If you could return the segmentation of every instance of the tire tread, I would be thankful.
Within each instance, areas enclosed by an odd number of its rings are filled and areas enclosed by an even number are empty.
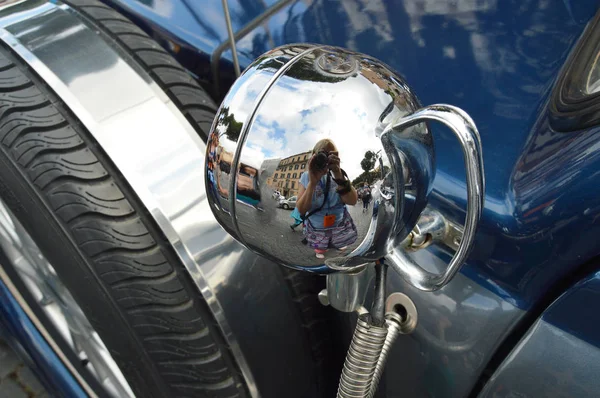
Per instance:
[[[127,187],[117,174],[106,168],[107,161],[87,133],[48,88],[4,48],[0,48],[0,150],[26,178],[76,244],[121,312],[173,396],[185,396],[244,397],[247,393],[236,371],[224,358],[213,331],[209,331],[206,315],[199,309],[201,297],[195,293],[182,265],[168,260],[164,238],[150,232],[148,216],[137,211],[125,191]],[[91,4],[85,11],[124,24],[130,23],[114,16],[114,11]],[[120,352],[111,352],[116,359],[125,359]],[[176,80],[177,73],[171,73],[170,80]]]
[[[161,46],[149,37],[137,26],[114,10],[94,0],[67,0],[64,2],[70,5],[83,15],[88,18],[121,46],[127,49],[131,56],[139,63],[144,66],[150,75],[176,105],[202,138],[206,139],[217,108],[210,96],[200,86]],[[182,98],[176,91],[176,87],[187,86],[196,103],[201,103],[205,108],[201,110],[194,107],[187,107]]]

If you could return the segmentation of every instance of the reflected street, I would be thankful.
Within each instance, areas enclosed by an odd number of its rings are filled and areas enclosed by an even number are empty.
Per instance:
[[[432,137],[425,123],[408,124],[401,129],[393,127],[399,119],[416,111],[420,104],[401,77],[373,58],[336,47],[300,46],[290,45],[274,49],[258,58],[236,82],[222,104],[209,139],[207,170],[208,192],[214,214],[226,229],[253,250],[294,268],[349,267],[380,259],[386,253],[388,239],[401,240],[411,231],[425,205],[434,174]],[[283,216],[275,198],[289,201],[280,205],[296,209],[292,214]],[[298,239],[290,237],[292,223],[298,225]],[[364,212],[359,197],[369,201],[369,211]],[[372,203],[378,205],[377,215],[370,218]],[[304,234],[299,224],[303,221]]]
[[[315,257],[314,249],[300,243],[304,237],[300,226],[298,226],[294,232],[289,226],[295,221],[290,217],[292,211],[275,207],[275,201],[273,201],[274,213],[270,216],[276,218],[269,224],[264,226],[260,233],[262,237],[261,241],[264,245],[263,249],[277,257],[291,264],[298,263],[300,259],[305,259],[308,257]],[[359,236],[365,236],[369,226],[369,222],[372,211],[373,203],[369,204],[369,212],[363,212],[361,201],[354,206],[347,206],[349,212],[354,221]],[[261,225],[262,219],[264,212],[257,211],[252,207],[244,205],[238,201],[237,210],[240,224],[255,229],[257,225]],[[341,252],[335,249],[330,249],[324,254],[326,258],[337,257]],[[361,243],[358,239],[354,244],[348,246],[344,253],[349,253]]]

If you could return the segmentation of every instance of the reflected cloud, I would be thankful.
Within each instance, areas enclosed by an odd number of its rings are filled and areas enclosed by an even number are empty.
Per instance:
[[[431,137],[425,124],[383,134],[387,126],[417,109],[419,104],[405,83],[384,65],[367,56],[332,47],[314,48],[286,66],[291,58],[306,50],[305,46],[284,46],[259,57],[234,85],[220,108],[210,140],[208,159],[209,202],[222,225],[245,243],[278,262],[301,268],[351,266],[381,258],[388,237],[403,239],[412,228],[426,202],[433,176],[433,158]],[[237,149],[240,156],[237,171],[233,161]],[[273,77],[285,64],[286,69],[273,82]],[[245,131],[244,142],[240,142]]]
[[[314,143],[323,138],[330,138],[335,142],[342,156],[342,166],[353,180],[363,172],[359,162],[353,160],[363,158],[366,149],[375,149],[381,146],[375,128],[378,124],[382,109],[390,103],[390,95],[380,90],[367,90],[365,85],[374,84],[386,88],[391,85],[378,79],[376,71],[363,64],[362,76],[345,80],[343,85],[330,85],[329,81],[306,85],[304,80],[284,75],[271,90],[268,96],[262,104],[252,128],[252,132],[247,142],[246,148],[261,148],[265,157],[272,157],[276,152],[283,158],[304,152],[312,147]],[[350,137],[357,131],[361,131],[361,140],[359,144]]]

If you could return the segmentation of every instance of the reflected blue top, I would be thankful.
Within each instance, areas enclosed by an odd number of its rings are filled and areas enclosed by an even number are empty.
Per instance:
[[[338,226],[343,217],[345,205],[336,191],[338,186],[331,178],[329,192],[327,202],[322,209],[309,217],[309,221],[314,228],[320,229],[324,228],[324,216],[328,214],[335,215],[336,218],[334,226]],[[316,187],[312,197],[312,202],[311,211],[318,208],[323,204],[324,198],[324,194],[327,181],[327,176],[323,176]],[[309,182],[308,172],[301,173],[300,182],[305,189]]]

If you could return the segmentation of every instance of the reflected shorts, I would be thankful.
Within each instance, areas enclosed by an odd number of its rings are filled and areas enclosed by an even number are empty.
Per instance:
[[[304,234],[307,240],[308,246],[315,249],[325,250],[331,247],[339,249],[352,244],[357,240],[357,229],[347,209],[345,209],[342,221],[336,227],[318,229],[314,227],[308,218],[305,222]]]

